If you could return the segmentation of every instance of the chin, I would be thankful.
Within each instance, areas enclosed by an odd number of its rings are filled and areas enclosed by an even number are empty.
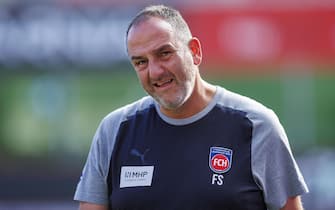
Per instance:
[[[169,100],[165,100],[161,98],[157,99],[159,100],[156,99],[160,105],[164,108],[168,110],[176,110],[182,106],[186,100],[185,98],[179,98],[175,100],[171,101]]]

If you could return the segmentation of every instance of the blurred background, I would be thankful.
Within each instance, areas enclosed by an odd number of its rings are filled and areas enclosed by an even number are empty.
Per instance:
[[[286,0],[276,1],[254,0],[231,0],[217,1],[185,0],[181,2],[176,0],[154,1],[132,0],[0,0],[0,209],[68,210],[77,209],[77,204],[71,200],[87,156],[92,137],[101,119],[114,109],[145,95],[127,59],[125,47],[125,30],[130,19],[145,5],[156,3],[165,3],[180,9],[189,23],[194,35],[200,38],[203,45],[204,61],[201,67],[202,73],[207,80],[258,100],[270,107],[277,113],[288,134],[293,152],[297,159],[311,192],[303,197],[306,210],[326,210],[335,209],[335,149],[335,17],[335,0]]]

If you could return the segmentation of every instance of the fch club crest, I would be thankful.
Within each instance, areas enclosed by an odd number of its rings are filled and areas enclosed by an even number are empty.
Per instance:
[[[224,173],[230,170],[232,163],[232,158],[233,152],[231,149],[220,147],[212,147],[210,148],[209,159],[209,165],[211,170],[216,173]]]

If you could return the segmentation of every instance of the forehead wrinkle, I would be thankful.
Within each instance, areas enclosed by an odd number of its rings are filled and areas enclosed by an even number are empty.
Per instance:
[[[174,40],[174,31],[171,25],[167,22],[158,18],[151,18],[137,25],[133,26],[129,32],[127,41],[128,49],[129,54],[131,50],[146,49],[155,49],[160,47],[154,46],[163,43],[170,42]]]

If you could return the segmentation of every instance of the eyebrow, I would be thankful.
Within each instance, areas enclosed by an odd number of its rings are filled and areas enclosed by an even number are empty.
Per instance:
[[[152,50],[153,53],[156,54],[166,49],[174,49],[173,45],[172,47],[171,44],[166,44],[164,45],[163,45],[156,49]],[[131,56],[131,60],[145,59],[145,57],[143,56]]]
[[[144,59],[146,57],[142,56],[131,56],[131,60],[135,60]]]
[[[155,53],[158,53],[166,49],[174,49],[170,44],[167,44],[163,45],[158,48],[152,51]]]

